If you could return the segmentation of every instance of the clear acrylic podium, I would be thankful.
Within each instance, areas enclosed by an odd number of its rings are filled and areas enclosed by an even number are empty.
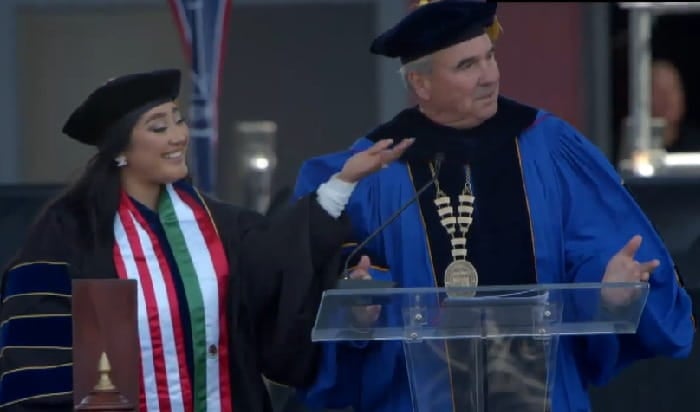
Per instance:
[[[648,295],[648,283],[590,283],[453,289],[433,288],[334,289],[324,293],[311,338],[315,342],[386,341],[402,341],[415,412],[506,412],[550,412],[550,396],[556,377],[557,349],[560,335],[577,335],[635,333]],[[369,306],[381,306],[379,319],[370,322],[365,315]]]

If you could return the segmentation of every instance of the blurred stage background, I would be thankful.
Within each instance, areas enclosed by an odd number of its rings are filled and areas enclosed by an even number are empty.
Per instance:
[[[409,2],[404,0],[232,0],[221,43],[221,64],[209,67],[210,73],[221,73],[215,90],[207,96],[218,100],[212,125],[218,131],[218,143],[211,145],[213,173],[206,178],[216,196],[265,212],[284,201],[304,158],[343,148],[410,102],[398,75],[398,65],[367,53],[371,39],[405,14]],[[29,224],[42,204],[77,173],[92,152],[59,133],[64,119],[90,90],[107,79],[127,72],[177,66],[189,74],[192,64],[184,42],[177,7],[192,7],[197,2],[166,0],[0,0],[0,264],[4,264],[21,242]],[[498,16],[506,32],[498,43],[502,94],[552,111],[582,130],[618,166],[639,136],[627,132],[648,133],[651,149],[658,149],[661,129],[647,132],[633,126],[635,121],[649,124],[645,112],[652,110],[629,98],[637,84],[647,84],[640,95],[651,95],[651,70],[639,70],[638,54],[629,55],[635,35],[643,35],[629,11],[616,3],[501,3]],[[700,176],[692,167],[649,174],[633,166],[627,184],[655,223],[676,259],[689,291],[697,298],[700,292]],[[594,389],[595,411],[697,411],[700,408],[700,357],[697,348],[689,361],[650,360],[628,370],[605,389]],[[690,49],[700,40],[700,10],[674,9],[673,13],[656,16],[649,25],[648,59],[667,59],[675,66],[683,82],[684,122],[689,147],[700,144],[693,125],[700,121],[700,57]],[[188,76],[184,76],[182,103],[187,106],[202,95]],[[662,118],[663,99],[653,103]],[[631,115],[632,129],[624,129],[624,119]],[[207,154],[191,153],[194,160]]]

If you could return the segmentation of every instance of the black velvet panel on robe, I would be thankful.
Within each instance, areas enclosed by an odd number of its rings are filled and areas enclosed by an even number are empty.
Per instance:
[[[525,195],[516,138],[534,122],[537,110],[501,97],[497,114],[476,128],[461,130],[436,124],[426,117],[415,107],[404,110],[393,119],[377,128],[367,136],[374,141],[386,138],[399,139],[413,137],[417,139],[402,157],[408,163],[414,186],[418,189],[432,178],[428,162],[433,162],[437,153],[443,153],[445,157],[439,172],[439,185],[452,199],[452,206],[456,212],[457,197],[465,186],[465,165],[470,165],[475,200],[472,224],[467,235],[468,258],[479,272],[479,285],[535,284],[536,280],[535,261],[529,212]],[[436,189],[432,187],[421,196],[420,206],[427,233],[438,287],[444,285],[444,270],[452,260],[450,238],[442,225],[434,203]]]
[[[375,141],[386,138],[399,139],[413,137],[417,139],[401,159],[408,164],[414,187],[418,190],[432,178],[430,163],[434,163],[437,152],[444,155],[439,172],[439,187],[451,197],[455,213],[458,204],[457,197],[465,187],[466,165],[470,165],[472,189],[475,197],[473,221],[467,234],[467,259],[473,263],[479,274],[479,285],[502,285],[535,284],[537,280],[530,218],[525,192],[516,138],[535,121],[537,110],[500,96],[496,115],[478,127],[462,130],[435,124],[415,107],[403,111],[368,135],[369,139]],[[474,379],[481,379],[486,394],[484,410],[504,410],[513,408],[527,412],[542,412],[540,408],[523,404],[518,390],[503,392],[501,383],[513,380],[518,382],[523,379],[490,367],[499,363],[489,361],[487,354],[492,352],[492,341],[476,342],[454,340],[446,343],[451,358],[465,360],[473,356],[475,349],[483,352],[482,374],[474,376],[474,368],[459,368],[448,362],[452,382],[461,382],[461,387],[475,387]],[[426,227],[437,287],[444,287],[444,271],[452,260],[450,237],[442,225],[434,203],[436,190],[434,186],[424,192],[419,201],[422,217]],[[543,381],[547,373],[538,362],[525,362],[519,354],[511,352],[507,355],[510,364],[521,370],[524,366],[530,376]],[[453,402],[456,410],[474,410],[476,404],[470,393],[453,390]],[[511,339],[515,348],[527,347],[541,358],[545,354],[526,339]]]

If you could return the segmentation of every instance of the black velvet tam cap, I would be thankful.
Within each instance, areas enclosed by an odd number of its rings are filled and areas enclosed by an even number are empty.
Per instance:
[[[393,27],[376,38],[373,42],[370,49],[371,53],[394,58],[399,57],[403,64],[413,61],[437,51],[478,36],[488,32],[494,41],[500,32],[500,27],[495,16],[497,3],[492,2],[457,0],[442,0],[420,5]]]
[[[160,101],[164,102],[175,100],[179,94],[181,73],[176,69],[167,69],[149,72],[131,74],[111,79],[93,91],[81,105],[70,115],[63,128],[63,133],[76,140],[89,145],[98,146],[105,131],[124,116],[134,110],[154,102]]]

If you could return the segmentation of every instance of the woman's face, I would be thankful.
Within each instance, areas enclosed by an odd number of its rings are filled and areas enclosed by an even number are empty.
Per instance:
[[[133,129],[129,145],[123,153],[127,162],[123,169],[123,173],[144,183],[165,184],[171,183],[186,177],[188,173],[188,167],[186,163],[186,156],[189,137],[189,129],[175,103],[169,102],[153,108],[142,115]]]

